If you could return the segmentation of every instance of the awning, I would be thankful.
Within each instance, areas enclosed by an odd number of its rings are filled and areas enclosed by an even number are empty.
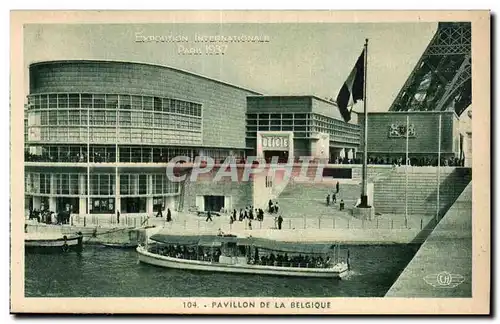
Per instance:
[[[249,237],[250,238],[241,238],[234,236],[200,235],[176,235],[162,234],[158,233],[151,236],[150,239],[154,241],[167,244],[171,244],[189,246],[189,245],[207,247],[219,247],[225,243],[234,243],[240,246],[251,246],[263,249],[286,253],[319,254],[325,254],[333,251],[335,244],[326,244],[289,242],[275,241],[270,239]]]
[[[178,235],[162,234],[158,233],[151,236],[150,239],[157,242],[169,244],[188,245],[195,245],[211,247],[221,246],[223,242],[224,243],[235,243],[238,245],[249,245],[250,243],[247,238],[239,238],[235,236],[229,236],[207,235]]]
[[[252,238],[251,243],[254,247],[280,252],[292,253],[315,254],[325,254],[333,251],[334,247],[334,244],[315,244],[305,243],[287,242],[277,241],[261,238]]]
[[[158,233],[151,236],[150,239],[157,242],[169,244],[186,245],[197,245],[200,240],[206,239],[210,239],[213,235],[176,235],[162,234]]]
[[[212,238],[206,238],[199,240],[198,245],[198,246],[205,247],[220,247],[222,244],[223,243],[219,240],[215,240]]]

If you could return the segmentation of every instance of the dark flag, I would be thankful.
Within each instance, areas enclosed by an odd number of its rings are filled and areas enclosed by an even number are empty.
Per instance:
[[[346,122],[348,122],[351,118],[351,112],[352,108],[348,109],[349,104],[354,104],[359,100],[364,98],[364,76],[365,50],[363,50],[356,63],[353,69],[344,83],[338,94],[337,99],[337,104],[340,112]]]

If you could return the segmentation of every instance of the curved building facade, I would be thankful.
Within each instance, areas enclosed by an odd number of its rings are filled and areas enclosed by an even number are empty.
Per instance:
[[[115,213],[117,209],[124,213],[152,212],[160,207],[177,208],[182,184],[169,182],[163,164],[178,155],[194,158],[203,154],[222,160],[229,156],[245,158],[246,97],[258,93],[228,84],[172,68],[147,64],[103,61],[51,61],[32,64],[30,68],[30,88],[27,111],[27,146],[25,174],[25,192],[30,208],[48,208],[55,212],[69,208],[75,213]]]

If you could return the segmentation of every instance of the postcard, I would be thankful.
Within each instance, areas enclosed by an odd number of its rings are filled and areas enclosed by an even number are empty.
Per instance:
[[[11,16],[11,313],[281,314],[489,314],[490,288],[490,15],[488,11],[12,11]]]

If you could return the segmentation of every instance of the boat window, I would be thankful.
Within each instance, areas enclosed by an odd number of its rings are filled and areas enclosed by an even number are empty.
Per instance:
[[[236,243],[230,242],[229,242],[222,244],[222,248],[221,246],[222,251],[222,255],[229,257],[239,256],[238,255],[238,253]]]

